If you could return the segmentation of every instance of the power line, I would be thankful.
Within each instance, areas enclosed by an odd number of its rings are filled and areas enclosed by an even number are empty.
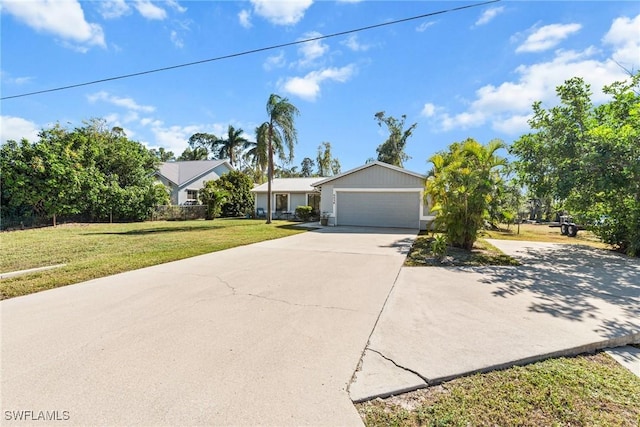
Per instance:
[[[3,97],[0,100],[5,100],[24,97],[46,93],[66,90],[79,87],[139,76],[192,66],[210,62],[218,61],[252,54],[277,49],[320,40],[337,37],[359,32],[392,25],[458,11],[466,9],[473,8],[501,1],[502,0],[490,0],[479,3],[447,9],[415,16],[349,30],[286,43],[259,48],[222,56],[191,62],[128,74],[80,83],[48,89]]]

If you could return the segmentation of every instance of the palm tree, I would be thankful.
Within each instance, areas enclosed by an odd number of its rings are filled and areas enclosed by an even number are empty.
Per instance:
[[[244,144],[245,152],[243,156],[246,162],[253,168],[256,178],[256,182],[262,183],[266,171],[268,166],[268,123],[264,123],[255,129],[256,137],[256,142],[248,141]]]
[[[484,223],[484,214],[495,193],[497,185],[500,179],[499,169],[506,165],[506,160],[495,153],[500,149],[506,148],[501,140],[494,140],[484,145],[470,138],[460,143],[451,144],[448,151],[437,153],[429,159],[433,166],[426,183],[426,192],[434,203],[434,210],[438,211],[437,222],[445,226],[448,238],[452,245],[470,250],[477,237],[477,233]]]
[[[207,160],[209,153],[205,147],[195,147],[192,151],[192,149],[188,147],[183,152],[178,158],[177,161]]]
[[[272,218],[271,206],[272,192],[272,184],[274,169],[273,157],[275,148],[281,158],[285,158],[290,162],[293,158],[293,148],[295,143],[297,143],[297,132],[294,125],[295,116],[299,115],[299,111],[293,104],[289,103],[287,98],[283,98],[275,94],[271,94],[268,100],[266,108],[270,120],[266,122],[261,126],[266,126],[267,134],[268,176],[267,207],[267,219],[266,223],[270,225]],[[288,152],[288,156],[285,155],[285,145]]]
[[[217,156],[219,159],[228,158],[231,165],[236,166],[236,155],[242,145],[243,146],[249,141],[240,135],[245,132],[241,128],[235,129],[232,125],[228,125],[227,139],[219,139],[214,142],[217,148]]]

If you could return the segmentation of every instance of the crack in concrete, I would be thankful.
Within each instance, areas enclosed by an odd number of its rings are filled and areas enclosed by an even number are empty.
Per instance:
[[[358,312],[358,310],[347,308],[331,306],[325,306],[317,304],[302,304],[280,299],[267,297],[265,296],[249,293],[239,293],[236,288],[232,286],[226,281],[222,279],[218,276],[216,276],[216,279],[227,287],[232,292],[232,296],[242,295],[266,300],[270,301],[283,303],[289,305],[303,307],[322,308],[324,309],[346,311],[353,312]]]
[[[369,347],[365,349],[368,350],[377,354],[386,360],[392,363],[397,367],[401,369],[411,373],[417,376],[418,377],[429,387],[430,383],[428,379],[418,372],[409,368],[403,366],[397,363],[392,359],[386,356],[382,353],[381,352],[376,350]]]
[[[333,310],[337,310],[353,312],[358,312],[358,310],[340,307],[330,306],[326,306],[315,304],[305,304],[295,303],[288,301],[254,294],[246,293],[242,295],[244,295],[276,302],[278,302],[294,306],[306,307],[321,308]]]
[[[216,279],[223,284],[229,289],[231,290],[232,294],[233,295],[237,295],[237,291],[235,287],[231,286],[229,283],[218,276],[216,276]]]

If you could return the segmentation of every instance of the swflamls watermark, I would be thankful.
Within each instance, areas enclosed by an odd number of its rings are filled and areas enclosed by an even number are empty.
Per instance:
[[[5,410],[3,413],[5,421],[48,421],[46,422],[55,421],[66,421],[70,420],[70,412],[66,410]]]

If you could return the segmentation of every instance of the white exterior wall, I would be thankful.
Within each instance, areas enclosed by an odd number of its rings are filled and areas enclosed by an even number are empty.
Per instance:
[[[288,211],[294,212],[297,206],[303,206],[307,205],[307,192],[302,193],[298,192],[283,192],[274,191],[272,194],[272,212],[275,212],[276,207],[275,200],[275,194],[288,194]],[[256,193],[256,199],[255,208],[263,208],[266,212],[267,208],[267,193]]]

